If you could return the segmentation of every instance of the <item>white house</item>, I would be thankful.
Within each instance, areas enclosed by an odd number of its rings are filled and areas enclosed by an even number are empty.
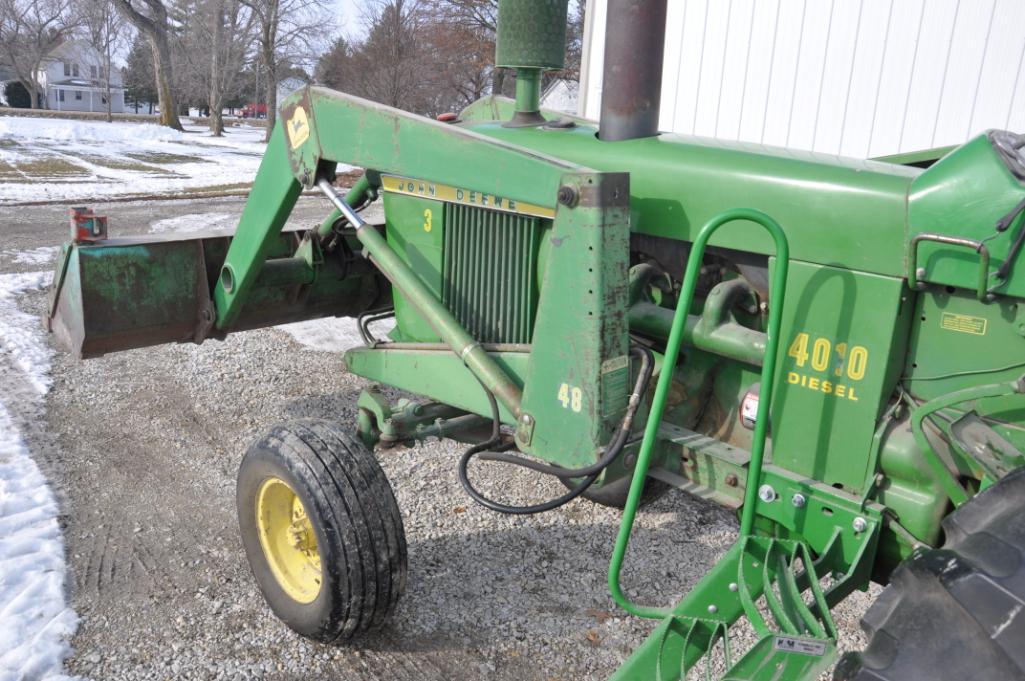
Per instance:
[[[122,113],[124,109],[124,88],[120,69],[114,68],[108,73],[98,52],[84,40],[67,41],[52,52],[45,62],[40,74],[40,85],[45,95],[46,109],[65,111],[107,112],[107,82],[109,78],[112,113]]]
[[[866,158],[958,144],[990,127],[1025,133],[1025,2],[1018,0],[744,0],[668,0],[660,124],[662,130]],[[599,116],[607,0],[586,0],[585,30],[580,103],[580,113],[591,119]]]

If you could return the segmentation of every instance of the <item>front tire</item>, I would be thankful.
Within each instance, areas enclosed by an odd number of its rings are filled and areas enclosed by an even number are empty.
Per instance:
[[[406,584],[407,550],[400,513],[387,478],[373,455],[360,440],[328,421],[306,419],[278,425],[251,446],[240,465],[237,484],[237,505],[242,542],[254,576],[268,604],[276,616],[301,635],[324,643],[343,642],[381,625],[393,609]]]

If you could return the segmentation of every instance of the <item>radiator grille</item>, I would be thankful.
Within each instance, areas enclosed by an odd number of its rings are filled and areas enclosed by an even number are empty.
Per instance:
[[[541,225],[540,219],[457,204],[447,204],[444,234],[444,267],[443,300],[447,307],[477,341],[491,343],[529,343],[532,335],[537,299],[536,264]]]

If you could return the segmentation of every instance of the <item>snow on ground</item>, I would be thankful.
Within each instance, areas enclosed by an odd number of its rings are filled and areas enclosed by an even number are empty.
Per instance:
[[[38,265],[49,265],[53,264],[60,249],[58,246],[47,246],[23,251],[10,249],[0,252],[1,255],[12,259],[13,263],[17,264]]]
[[[358,330],[356,320],[352,318],[336,318],[332,317],[291,323],[274,327],[290,334],[296,341],[313,349],[328,352],[343,352],[348,349],[362,345],[363,342]]]
[[[156,220],[150,223],[149,233],[187,233],[217,230],[234,230],[237,226],[240,216],[230,213],[191,213],[172,218]]]
[[[0,205],[36,201],[83,201],[116,197],[182,194],[204,189],[236,187],[253,181],[265,149],[263,128],[246,126],[230,127],[222,138],[212,137],[204,126],[187,125],[184,133],[148,123],[121,123],[24,117],[0,117]]]
[[[0,402],[0,681],[19,681],[23,679],[64,679],[63,661],[70,653],[69,640],[77,625],[77,617],[64,601],[66,568],[56,500],[43,475],[33,460],[9,406]],[[52,276],[47,272],[0,275],[0,370],[5,362],[31,387],[32,395],[18,394],[17,399],[39,404],[52,383],[49,374],[50,354],[37,317],[18,310],[16,299],[22,293],[43,288],[49,284]],[[22,410],[31,405],[18,404]]]

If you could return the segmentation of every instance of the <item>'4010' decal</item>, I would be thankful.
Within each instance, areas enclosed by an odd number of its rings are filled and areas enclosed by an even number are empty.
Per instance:
[[[833,343],[830,339],[822,337],[812,337],[807,333],[801,332],[795,336],[786,354],[794,360],[794,368],[788,371],[786,377],[787,383],[843,399],[859,401],[856,383],[862,380],[866,375],[869,359],[869,352],[864,346],[842,343]]]

